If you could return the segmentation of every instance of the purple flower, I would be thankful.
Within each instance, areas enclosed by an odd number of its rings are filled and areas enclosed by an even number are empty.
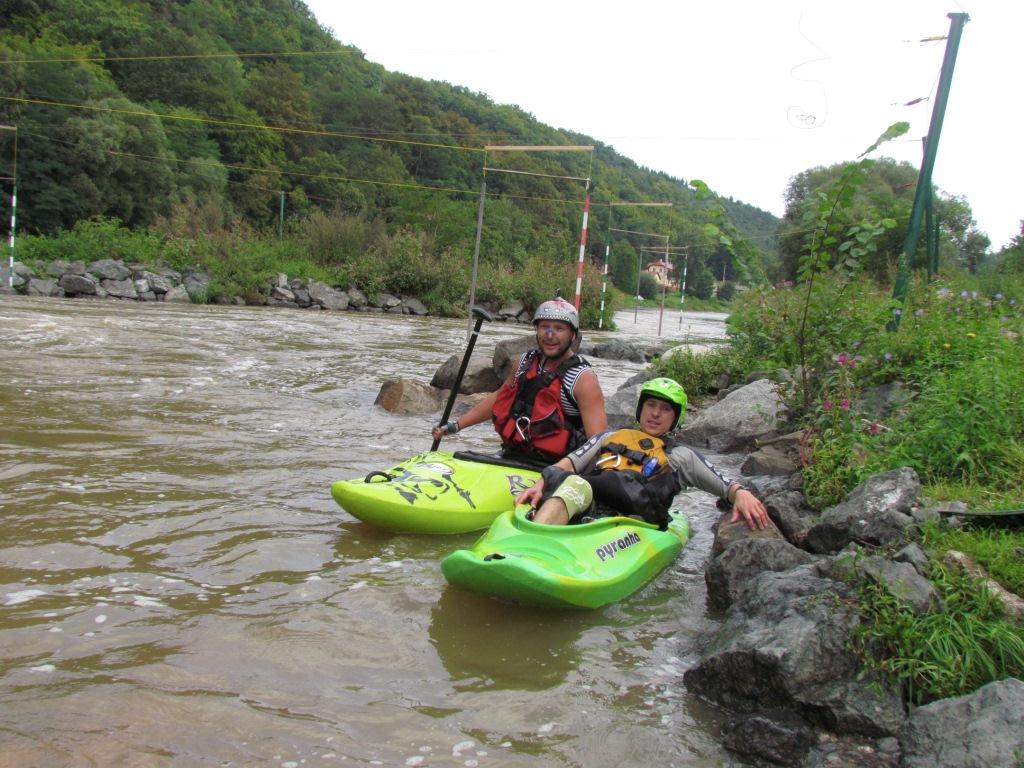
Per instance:
[[[914,315],[917,317],[922,317],[924,314],[924,310],[919,308],[919,309],[915,310]]]
[[[937,293],[938,296],[944,298],[951,294],[951,290],[947,287],[942,287],[944,288],[939,289]]]
[[[844,398],[840,404],[840,408],[844,410],[849,410],[851,406],[851,402],[848,398]]]
[[[894,315],[898,317],[902,315],[902,309],[898,307],[893,309],[893,313],[894,311]]]
[[[1004,298],[1003,294],[1000,292],[995,294],[994,298],[996,301],[1000,301]]]
[[[834,359],[837,364],[842,367],[842,366],[846,365],[847,361],[847,356],[845,352],[841,352]]]
[[[827,412],[831,410],[833,406],[832,400],[826,399],[822,402],[822,409]]]
[[[968,293],[966,290],[962,290],[964,291],[961,291],[960,296],[962,298],[967,298],[969,294]]]
[[[871,435],[877,435],[880,431],[880,425],[877,423],[872,423],[868,428],[868,433]]]
[[[893,359],[893,355],[892,353],[887,351],[883,354],[883,358],[887,361],[891,361]]]

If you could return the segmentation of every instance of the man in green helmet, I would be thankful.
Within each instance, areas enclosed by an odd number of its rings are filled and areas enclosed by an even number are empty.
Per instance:
[[[648,381],[641,387],[636,413],[640,429],[625,429],[600,433],[554,464],[546,467],[537,483],[517,496],[516,503],[533,506],[532,519],[537,523],[564,524],[585,518],[612,515],[635,516],[665,528],[668,523],[668,510],[675,495],[685,487],[697,487],[733,505],[732,523],[743,518],[751,529],[764,529],[768,523],[768,513],[763,503],[739,483],[729,482],[698,452],[674,442],[666,435],[683,421],[687,400],[686,392],[676,381],[663,377]]]

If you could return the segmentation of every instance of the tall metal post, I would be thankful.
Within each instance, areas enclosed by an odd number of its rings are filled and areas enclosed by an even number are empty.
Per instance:
[[[606,243],[602,285],[599,316],[599,329],[603,328],[603,316],[605,305],[605,298],[609,267],[610,243]]]
[[[906,298],[910,273],[910,263],[913,255],[916,251],[926,199],[930,186],[945,110],[947,104],[957,52],[964,24],[970,19],[967,13],[951,13],[947,15],[951,22],[941,72],[927,137],[925,156],[919,174],[908,231],[898,261],[898,270],[893,295],[896,306],[892,317],[886,325],[888,331],[898,330],[903,304]]]
[[[475,302],[475,291],[477,283],[478,267],[484,209],[486,194],[486,174],[482,179],[479,201],[477,224],[474,249],[468,311],[467,340],[472,336],[474,322],[473,309]]]
[[[278,234],[280,240],[283,236],[284,215],[285,209],[285,193],[282,189],[279,193],[279,211]]]

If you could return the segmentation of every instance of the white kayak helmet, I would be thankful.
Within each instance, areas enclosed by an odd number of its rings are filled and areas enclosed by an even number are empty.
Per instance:
[[[534,326],[544,320],[557,320],[569,324],[575,334],[579,332],[579,315],[574,305],[561,297],[541,303],[537,308],[532,321]]]

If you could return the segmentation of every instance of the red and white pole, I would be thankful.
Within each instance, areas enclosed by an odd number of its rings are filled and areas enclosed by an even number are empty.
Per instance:
[[[587,235],[587,226],[589,214],[590,199],[589,192],[589,178],[586,187],[587,188],[584,205],[583,218],[577,272],[574,304],[578,313],[581,303],[581,298],[582,282],[584,270],[585,250]]]

